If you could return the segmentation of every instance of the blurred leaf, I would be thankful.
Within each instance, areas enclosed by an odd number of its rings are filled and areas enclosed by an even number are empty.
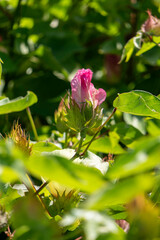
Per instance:
[[[10,182],[14,181],[18,179],[25,179],[25,175],[26,173],[25,168],[23,162],[23,158],[25,161],[25,157],[22,153],[22,152],[17,149],[14,145],[12,141],[5,141],[7,142],[1,141],[0,144],[0,180],[4,182]]]
[[[146,123],[144,117],[140,116],[133,115],[128,113],[123,113],[123,117],[125,122],[130,125],[137,129],[144,135],[146,134]]]
[[[133,38],[131,38],[124,47],[121,58],[120,63],[125,59],[125,62],[128,62],[132,55],[134,50],[134,43]]]
[[[158,240],[160,237],[160,230],[159,225],[160,227],[159,213],[159,209],[157,208],[150,202],[145,199],[143,195],[137,197],[134,201],[129,204],[128,208],[130,223],[130,227],[129,229],[127,238],[131,240],[140,239],[146,240],[150,239],[151,240],[157,239]]]
[[[16,199],[20,197],[20,196],[16,190],[12,188],[10,184],[8,183],[4,183],[0,181],[0,206],[2,206],[7,211],[12,210],[13,204],[13,203],[15,200]],[[8,179],[9,181],[9,178]]]
[[[103,43],[99,50],[100,53],[103,54],[109,54],[107,53],[114,54],[119,54],[122,49],[122,46],[123,42],[121,38],[119,37],[117,38],[115,38],[107,41]]]
[[[97,237],[103,237],[101,238],[100,239],[110,239],[114,240],[118,239],[120,240],[124,239],[124,233],[112,219],[108,216],[102,213],[95,211],[88,210],[84,209],[72,209],[70,214],[66,215],[62,221],[61,220],[61,225],[64,226],[68,226],[72,224],[79,219],[80,220],[84,222],[84,226],[83,224],[86,239],[89,240],[95,240],[100,238]]]
[[[109,184],[105,187],[103,187],[98,191],[94,193],[89,197],[85,203],[85,208],[95,209],[98,210],[102,210],[106,208],[106,207],[113,206],[119,204],[125,204],[131,200],[136,196],[146,191],[150,190],[150,189],[153,185],[153,179],[154,178],[149,175],[142,175],[130,178],[121,181],[114,184],[113,183]]]
[[[67,72],[56,59],[53,54],[50,48],[46,47],[47,46],[40,45],[36,50],[34,54],[38,56],[42,59],[44,64],[47,67],[45,68],[49,68],[53,71],[54,69],[54,71],[58,71],[64,75],[64,79],[67,80],[68,78],[68,74]]]
[[[28,170],[35,176],[39,178],[43,177],[47,179],[55,181],[65,186],[67,186],[73,188],[80,189],[87,192],[92,192],[102,186],[105,182],[104,178],[100,171],[94,168],[88,167],[78,164],[76,164],[72,162],[66,158],[47,154],[42,156],[37,154],[30,157],[30,159],[27,163]],[[94,180],[94,185],[93,182],[93,178]],[[38,166],[37,164],[38,161]]]
[[[47,142],[38,142],[33,144],[32,147],[32,151],[35,152],[49,152],[53,151],[57,149],[61,149],[54,144],[50,142],[46,141]]]
[[[151,117],[160,119],[160,99],[148,92],[137,90],[135,91],[133,91],[126,93],[119,94],[117,98],[114,101],[113,105],[119,110],[123,112],[125,112],[136,115],[145,116],[151,116]]]
[[[144,42],[141,48],[136,54],[136,56],[139,56],[149,50],[156,46],[156,44],[152,42]]]
[[[34,240],[39,240],[46,239],[44,240],[56,239],[60,239],[60,230],[58,226],[55,221],[51,220],[48,219],[46,215],[42,206],[39,201],[35,197],[31,196],[27,196],[19,199],[15,202],[14,210],[12,215],[12,219],[13,225],[16,229],[15,235],[15,239],[20,240],[29,240],[27,239]]]
[[[147,122],[147,129],[148,133],[152,136],[160,136],[160,121],[156,119],[152,119],[152,121],[150,118]]]
[[[137,139],[142,136],[141,132],[137,129],[130,125],[124,124],[126,123],[122,122],[117,124],[116,124],[112,126],[111,126],[110,130],[115,132],[119,135],[120,139],[120,140],[123,144],[127,145],[131,143]]]
[[[0,114],[6,114],[8,113],[21,111],[32,105],[38,101],[37,96],[32,92],[28,91],[26,96],[24,97],[20,97],[13,100],[9,100],[8,98],[3,98],[5,99],[0,100]]]
[[[90,145],[89,150],[96,152],[110,153],[115,154],[121,154],[125,152],[125,150],[118,144],[118,140],[115,138],[111,136],[112,137],[104,136],[106,137],[102,137],[96,140]]]
[[[158,45],[155,45],[160,43],[160,37],[158,37],[154,36],[153,38],[153,42],[149,40],[149,42],[143,42],[141,49],[136,53],[136,56],[139,56],[144,53],[156,46]]]
[[[113,166],[108,170],[107,175],[108,177],[112,179],[117,178],[121,178],[129,176],[150,170],[154,167],[160,164],[160,158],[159,160],[160,150],[160,137],[154,137],[156,138],[151,137],[153,138],[148,138],[140,139],[140,140],[136,142],[136,146],[133,150],[129,150],[126,154],[117,158]]]

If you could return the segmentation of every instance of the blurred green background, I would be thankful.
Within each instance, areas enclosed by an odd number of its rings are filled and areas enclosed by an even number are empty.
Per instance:
[[[160,72],[160,48],[156,47],[139,57],[133,56],[129,62],[118,64],[122,53],[123,47],[128,40],[133,37],[147,18],[147,9],[151,10],[153,16],[160,17],[160,0],[80,0],[41,0],[37,1],[33,0],[0,0],[0,58],[4,61],[3,68],[2,83],[0,87],[0,95],[5,95],[11,99],[20,96],[26,95],[27,90],[33,91],[38,97],[39,101],[31,109],[36,121],[38,128],[43,124],[53,124],[54,120],[54,112],[58,105],[61,98],[70,88],[70,82],[76,71],[81,68],[90,68],[94,73],[93,78],[93,82],[97,88],[104,88],[107,92],[107,99],[103,106],[106,109],[112,108],[113,99],[120,93],[134,89],[140,89],[148,91],[156,95],[160,94],[160,82],[159,78]],[[6,116],[1,116],[0,125],[1,132],[7,131],[10,127],[14,119],[20,118],[22,123],[26,124],[27,116],[23,113]]]

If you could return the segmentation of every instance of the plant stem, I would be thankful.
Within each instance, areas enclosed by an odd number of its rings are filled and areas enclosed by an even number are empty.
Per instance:
[[[84,156],[89,148],[91,144],[95,139],[97,135],[102,129],[109,121],[114,114],[116,112],[117,108],[114,108],[112,112],[105,122],[100,126],[98,130],[94,135],[89,143],[81,155],[82,156]]]
[[[50,181],[47,181],[45,182],[40,186],[38,190],[35,190],[37,191],[33,194],[38,195],[41,191],[49,182]]]
[[[38,143],[38,136],[34,121],[32,117],[31,112],[29,107],[26,108],[26,109],[28,116],[28,117],[30,121],[33,132],[36,140]]]
[[[72,161],[76,158],[80,156],[80,153],[83,141],[85,137],[85,133],[83,132],[81,132],[80,135],[80,140],[78,142],[79,144],[77,150],[75,154],[71,159]]]
[[[32,188],[33,193],[33,197],[34,195],[37,196],[38,199],[42,205],[47,214],[50,219],[51,217],[51,216],[48,210],[41,197],[39,194],[39,193],[42,189],[43,184],[40,188],[41,189],[39,189],[36,191],[34,184],[33,184],[31,179],[27,173],[27,175],[28,179]],[[45,182],[48,183],[48,181]]]
[[[79,155],[82,145],[84,137],[83,139],[82,135],[79,142],[78,150],[77,148],[76,154]]]
[[[67,148],[68,144],[68,131],[66,131],[65,134],[65,141],[64,148]]]

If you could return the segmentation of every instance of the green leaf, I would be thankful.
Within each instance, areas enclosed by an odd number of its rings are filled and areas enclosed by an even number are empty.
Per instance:
[[[114,164],[108,171],[106,175],[111,179],[117,178],[121,178],[131,176],[131,175],[141,173],[150,170],[154,167],[160,164],[160,158],[159,160],[160,152],[160,137],[154,137],[156,138],[151,137],[153,138],[145,138],[138,141],[136,143],[135,149],[131,151],[131,150],[127,153],[117,158]]]
[[[103,176],[100,172],[100,171],[94,168],[85,166],[78,164],[76,164],[72,162],[66,158],[54,155],[45,154],[41,155],[37,154],[30,157],[30,159],[27,163],[28,170],[32,173],[30,174],[32,174],[41,179],[41,176],[47,179],[55,181],[65,186],[67,186],[73,188],[80,189],[87,192],[92,192],[96,190],[102,186],[105,182],[105,180]],[[94,185],[93,182],[93,178],[94,180]]]
[[[58,147],[54,144],[50,142],[46,141],[47,142],[38,142],[32,145],[32,151],[35,152],[50,152],[61,148]]]
[[[16,201],[15,202],[12,212],[11,220],[13,225],[16,230],[14,237],[15,239],[20,240],[25,240],[32,239],[30,240],[36,239],[34,240],[47,239],[45,240],[55,239],[60,240],[59,235],[60,237],[60,229],[57,224],[53,219],[49,219],[44,210],[40,202],[37,198],[28,195],[27,197],[20,198]]]
[[[137,139],[142,136],[141,132],[137,129],[130,125],[126,124],[123,122],[116,124],[111,127],[110,130],[113,131],[118,134],[119,137],[121,142],[126,145],[130,144],[131,143]]]
[[[156,46],[156,44],[152,42],[144,42],[141,48],[136,54],[136,56],[139,56],[147,51],[148,51],[154,47]]]
[[[149,119],[147,122],[147,129],[148,133],[152,136],[160,136],[160,121],[156,119]]]
[[[7,99],[9,98],[5,98],[1,100],[0,101],[0,115],[9,113],[14,112],[18,112],[23,110],[32,105],[38,101],[37,96],[33,93],[34,92],[28,91],[26,96],[25,97],[21,97],[11,100]]]
[[[119,94],[117,98],[114,101],[113,106],[117,108],[119,110],[123,112],[129,113],[135,115],[145,116],[149,116],[155,118],[160,119],[160,99],[157,97],[148,92],[137,90],[135,91],[133,91],[126,93]]]
[[[114,184],[109,184],[98,191],[91,195],[85,203],[85,207],[88,208],[92,209],[101,210],[105,209],[107,207],[113,206],[119,204],[125,204],[132,200],[132,199],[138,195],[143,193],[151,188],[153,184],[153,179],[154,178],[149,175],[142,175],[134,177],[133,177],[119,182]]]
[[[124,47],[121,58],[120,63],[125,59],[126,59],[125,62],[128,62],[132,55],[134,50],[134,46],[135,48],[133,38],[131,38]]]
[[[114,138],[114,136],[109,136],[111,137],[106,136],[104,137],[102,137],[98,139],[93,142],[92,143],[89,148],[89,150],[96,152],[110,153],[115,154],[121,154],[125,152],[125,151],[118,143],[118,139]]]
[[[26,175],[24,164],[22,159],[25,159],[25,157],[19,149],[17,149],[14,145],[12,141],[5,141],[7,142],[1,141],[0,144],[0,180],[4,182],[9,182],[14,181],[18,179],[25,179],[25,173]]]

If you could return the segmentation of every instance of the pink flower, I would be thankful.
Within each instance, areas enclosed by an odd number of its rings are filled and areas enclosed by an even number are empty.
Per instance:
[[[78,70],[76,74],[72,80],[71,83],[72,94],[72,98],[79,106],[81,109],[83,102],[84,104],[87,100],[91,102],[92,103],[94,108],[95,108],[103,102],[106,98],[106,92],[102,89],[101,88],[97,90],[91,82],[93,72],[89,69],[80,69],[82,70]]]

